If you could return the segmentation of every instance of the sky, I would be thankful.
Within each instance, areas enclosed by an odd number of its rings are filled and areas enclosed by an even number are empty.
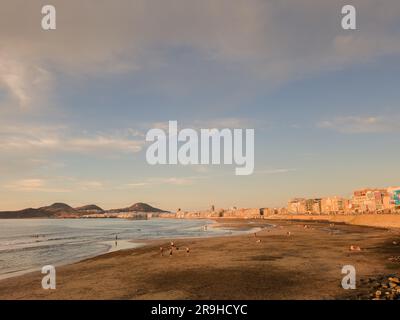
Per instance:
[[[213,203],[216,207],[283,207],[291,197],[351,196],[354,189],[399,185],[400,81],[400,2],[396,0],[317,1],[313,0],[200,0],[69,1],[3,0],[0,12],[0,210],[11,210],[63,202],[76,206],[94,203],[108,209],[144,202],[168,210],[208,209]],[[234,165],[148,165],[145,155],[148,143],[144,140],[148,129],[165,127],[169,120],[178,120],[178,128],[251,128],[255,130],[255,170],[251,176],[235,176]],[[41,29],[41,8],[50,1],[56,8],[57,30],[45,31]],[[341,7],[350,3],[357,9],[357,30],[341,29]]]

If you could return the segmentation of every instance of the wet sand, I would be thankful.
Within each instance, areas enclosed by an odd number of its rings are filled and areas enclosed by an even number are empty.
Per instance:
[[[57,290],[42,290],[41,285],[42,274],[37,272],[0,281],[0,299],[349,299],[366,298],[371,289],[367,279],[388,274],[400,274],[400,263],[387,260],[393,256],[400,256],[400,245],[394,245],[393,241],[400,243],[400,231],[348,225],[335,225],[331,231],[328,223],[315,222],[273,221],[278,227],[257,232],[257,237],[252,234],[201,239],[171,239],[180,248],[169,257],[169,241],[151,241],[144,247],[113,252],[77,263],[57,268]],[[349,264],[355,266],[357,273],[357,290],[345,290],[341,287],[342,267]],[[229,220],[229,228],[265,227],[269,221],[257,221]],[[358,252],[349,251],[350,245],[360,246],[362,250]],[[160,255],[160,246],[164,247],[164,256]],[[185,247],[190,247],[190,254],[186,254]],[[306,229],[303,227],[305,223],[310,227]]]

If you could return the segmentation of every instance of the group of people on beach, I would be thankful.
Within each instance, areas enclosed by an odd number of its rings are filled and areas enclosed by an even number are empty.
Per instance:
[[[170,258],[173,254],[174,249],[175,250],[178,251],[180,248],[177,246],[174,245],[176,244],[172,241],[170,242],[169,253]],[[164,247],[161,246],[160,249],[160,255],[163,256],[164,256]],[[189,255],[190,251],[190,249],[191,248],[187,247],[184,249],[186,250],[186,254]]]
[[[174,250],[178,251],[180,248],[174,245],[176,244],[172,241],[170,243],[169,252],[169,256],[172,256]],[[164,256],[164,247],[161,246],[160,249],[160,255],[163,256]],[[118,236],[116,233],[115,238],[115,245],[117,248],[118,244]],[[185,247],[186,254],[189,255],[190,251],[190,249],[189,247]]]

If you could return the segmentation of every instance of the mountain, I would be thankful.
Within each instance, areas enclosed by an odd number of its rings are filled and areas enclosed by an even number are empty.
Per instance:
[[[136,203],[131,206],[126,208],[114,209],[108,210],[108,212],[116,213],[117,212],[159,212],[157,213],[164,212],[169,212],[158,208],[153,207],[148,204],[144,203]]]
[[[49,218],[53,217],[53,214],[44,210],[37,209],[31,208],[21,210],[17,211],[6,211],[0,212],[0,219],[11,219],[30,218]]]
[[[91,213],[104,213],[104,210],[98,206],[93,204],[89,205],[87,205],[80,207],[75,208],[75,210],[80,212],[88,214]]]
[[[76,213],[76,210],[74,209],[70,206],[64,203],[55,203],[51,205],[39,208],[38,210],[41,210],[52,213],[63,213],[61,214],[70,213]]]
[[[128,208],[116,209],[108,210],[106,211],[96,205],[88,205],[76,208],[72,208],[72,207],[64,203],[55,203],[49,206],[46,206],[35,209],[36,208],[29,208],[21,210],[15,211],[0,211],[0,219],[9,219],[32,218],[78,218],[83,215],[92,214],[102,214],[107,212],[111,213],[126,212],[150,212],[155,213],[168,212],[151,206],[145,203],[136,203]]]
[[[0,219],[5,219],[34,218],[62,218],[75,217],[79,216],[80,212],[74,209],[68,205],[64,203],[54,203],[53,205],[37,208],[39,209],[30,208],[17,211],[10,211],[0,212]]]
[[[158,208],[153,207],[148,204],[144,203],[136,203],[134,204],[127,209],[129,209],[128,211],[146,212],[165,212],[165,211]]]

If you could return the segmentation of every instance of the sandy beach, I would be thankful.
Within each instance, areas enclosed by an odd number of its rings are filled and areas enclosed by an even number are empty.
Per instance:
[[[57,290],[42,290],[41,285],[42,273],[36,272],[0,281],[0,299],[349,299],[368,298],[371,288],[371,278],[389,274],[400,274],[400,263],[388,260],[394,256],[400,256],[400,245],[394,245],[393,241],[400,242],[400,231],[396,229],[388,229],[340,224],[330,227],[329,223],[319,222],[282,221],[275,220],[276,227],[263,229],[255,235],[251,234],[200,239],[172,239],[179,250],[174,249],[169,257],[169,241],[150,241],[143,247],[113,252],[73,264],[57,268]],[[342,267],[349,264],[355,266],[357,273],[357,290],[345,290],[341,287]],[[265,227],[270,221],[257,220],[251,221],[233,220],[229,222],[229,228],[242,228]],[[361,251],[353,252],[349,250],[350,245],[360,246]],[[164,257],[160,253],[160,246],[164,247]],[[190,254],[186,253],[185,247],[190,247]],[[309,227],[304,228],[305,222]]]
[[[323,221],[335,223],[345,223],[351,225],[366,226],[384,228],[395,228],[400,229],[400,214],[370,214],[348,215],[339,214],[337,215],[317,215],[295,214],[289,214],[285,215],[272,215],[265,218],[271,220],[286,220],[317,221]]]

